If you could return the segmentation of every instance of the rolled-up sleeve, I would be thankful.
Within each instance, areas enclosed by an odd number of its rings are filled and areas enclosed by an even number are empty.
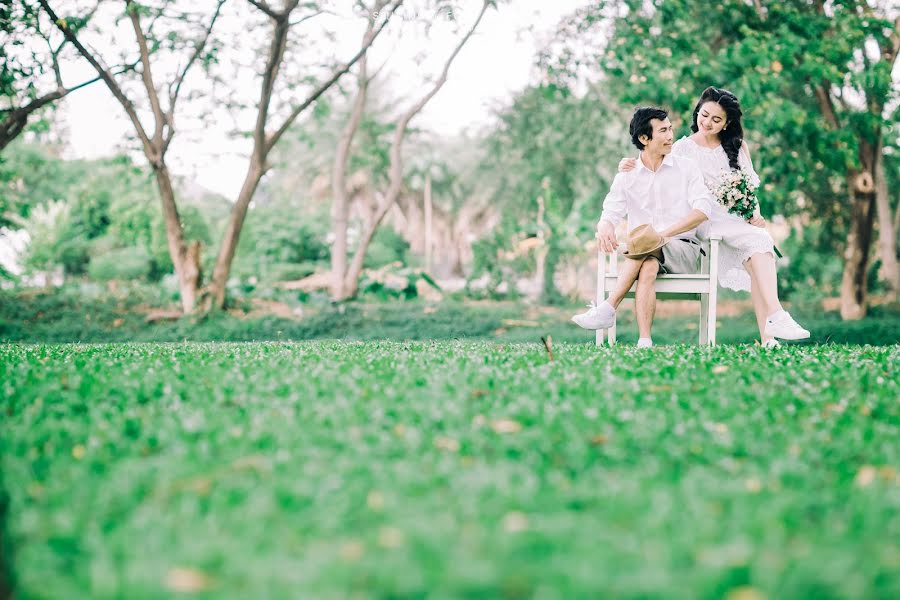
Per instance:
[[[692,165],[688,170],[688,204],[694,209],[701,211],[709,218],[712,213],[712,207],[714,200],[704,181],[702,173],[697,165]]]
[[[610,190],[603,202],[602,211],[599,222],[607,221],[616,226],[626,217],[626,200],[625,193],[626,185],[625,183],[626,173],[618,173],[614,179]]]

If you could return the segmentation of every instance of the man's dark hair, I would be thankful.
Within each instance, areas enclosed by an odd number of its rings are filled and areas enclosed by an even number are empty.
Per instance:
[[[640,142],[639,137],[646,136],[651,140],[653,137],[653,129],[650,123],[652,119],[664,120],[668,118],[668,112],[658,107],[638,107],[634,113],[629,128],[629,132],[631,136],[633,144],[640,150],[644,149],[645,145]]]

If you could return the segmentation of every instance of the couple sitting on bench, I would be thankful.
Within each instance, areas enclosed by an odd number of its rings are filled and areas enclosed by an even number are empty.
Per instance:
[[[733,227],[732,220],[738,218],[713,199],[699,165],[682,153],[672,153],[673,147],[692,139],[687,137],[673,145],[673,127],[665,111],[658,108],[640,108],[635,111],[629,129],[633,143],[642,152],[633,167],[617,174],[605,200],[597,231],[598,248],[603,254],[617,251],[616,225],[626,218],[630,229],[627,249],[622,254],[626,259],[620,268],[614,289],[605,300],[599,297],[589,310],[572,318],[576,324],[591,331],[614,327],[616,310],[636,281],[635,308],[639,332],[638,347],[652,347],[651,329],[656,303],[656,279],[659,274],[699,273],[702,250],[697,234],[697,227],[709,220],[725,219]],[[776,339],[805,339],[810,333],[799,326],[777,302],[774,311],[768,313],[764,307],[760,329],[763,346],[778,346]],[[743,220],[737,224],[740,233],[767,254],[774,252],[771,238],[764,229]],[[717,124],[720,132],[727,113],[715,102],[701,99],[693,119],[706,119],[718,109],[722,118]],[[764,263],[771,263],[774,277],[774,253]],[[623,161],[622,169],[632,166],[628,161]],[[728,247],[729,239],[723,236],[723,246]],[[748,257],[742,265],[747,269]],[[712,127],[705,127],[707,135]]]

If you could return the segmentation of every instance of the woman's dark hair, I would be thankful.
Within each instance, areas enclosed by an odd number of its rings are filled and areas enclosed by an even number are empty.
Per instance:
[[[653,107],[640,107],[635,110],[629,127],[629,131],[633,143],[639,150],[643,150],[646,146],[638,140],[640,136],[646,136],[651,140],[653,137],[653,129],[650,123],[652,119],[664,120],[668,118],[668,114],[664,109]]]
[[[743,144],[742,111],[737,97],[732,93],[723,89],[708,86],[701,95],[700,99],[694,109],[691,129],[695,134],[699,129],[697,121],[699,112],[702,105],[708,102],[714,102],[720,105],[726,114],[726,128],[719,133],[719,137],[729,162],[730,169],[739,170],[738,153]]]

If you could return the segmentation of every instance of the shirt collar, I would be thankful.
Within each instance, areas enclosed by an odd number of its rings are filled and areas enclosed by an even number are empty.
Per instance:
[[[674,160],[671,152],[664,156],[662,163],[663,165],[674,166]],[[641,158],[644,151],[640,152],[637,160],[637,164],[638,170],[642,169],[648,172],[653,172],[645,166]]]

